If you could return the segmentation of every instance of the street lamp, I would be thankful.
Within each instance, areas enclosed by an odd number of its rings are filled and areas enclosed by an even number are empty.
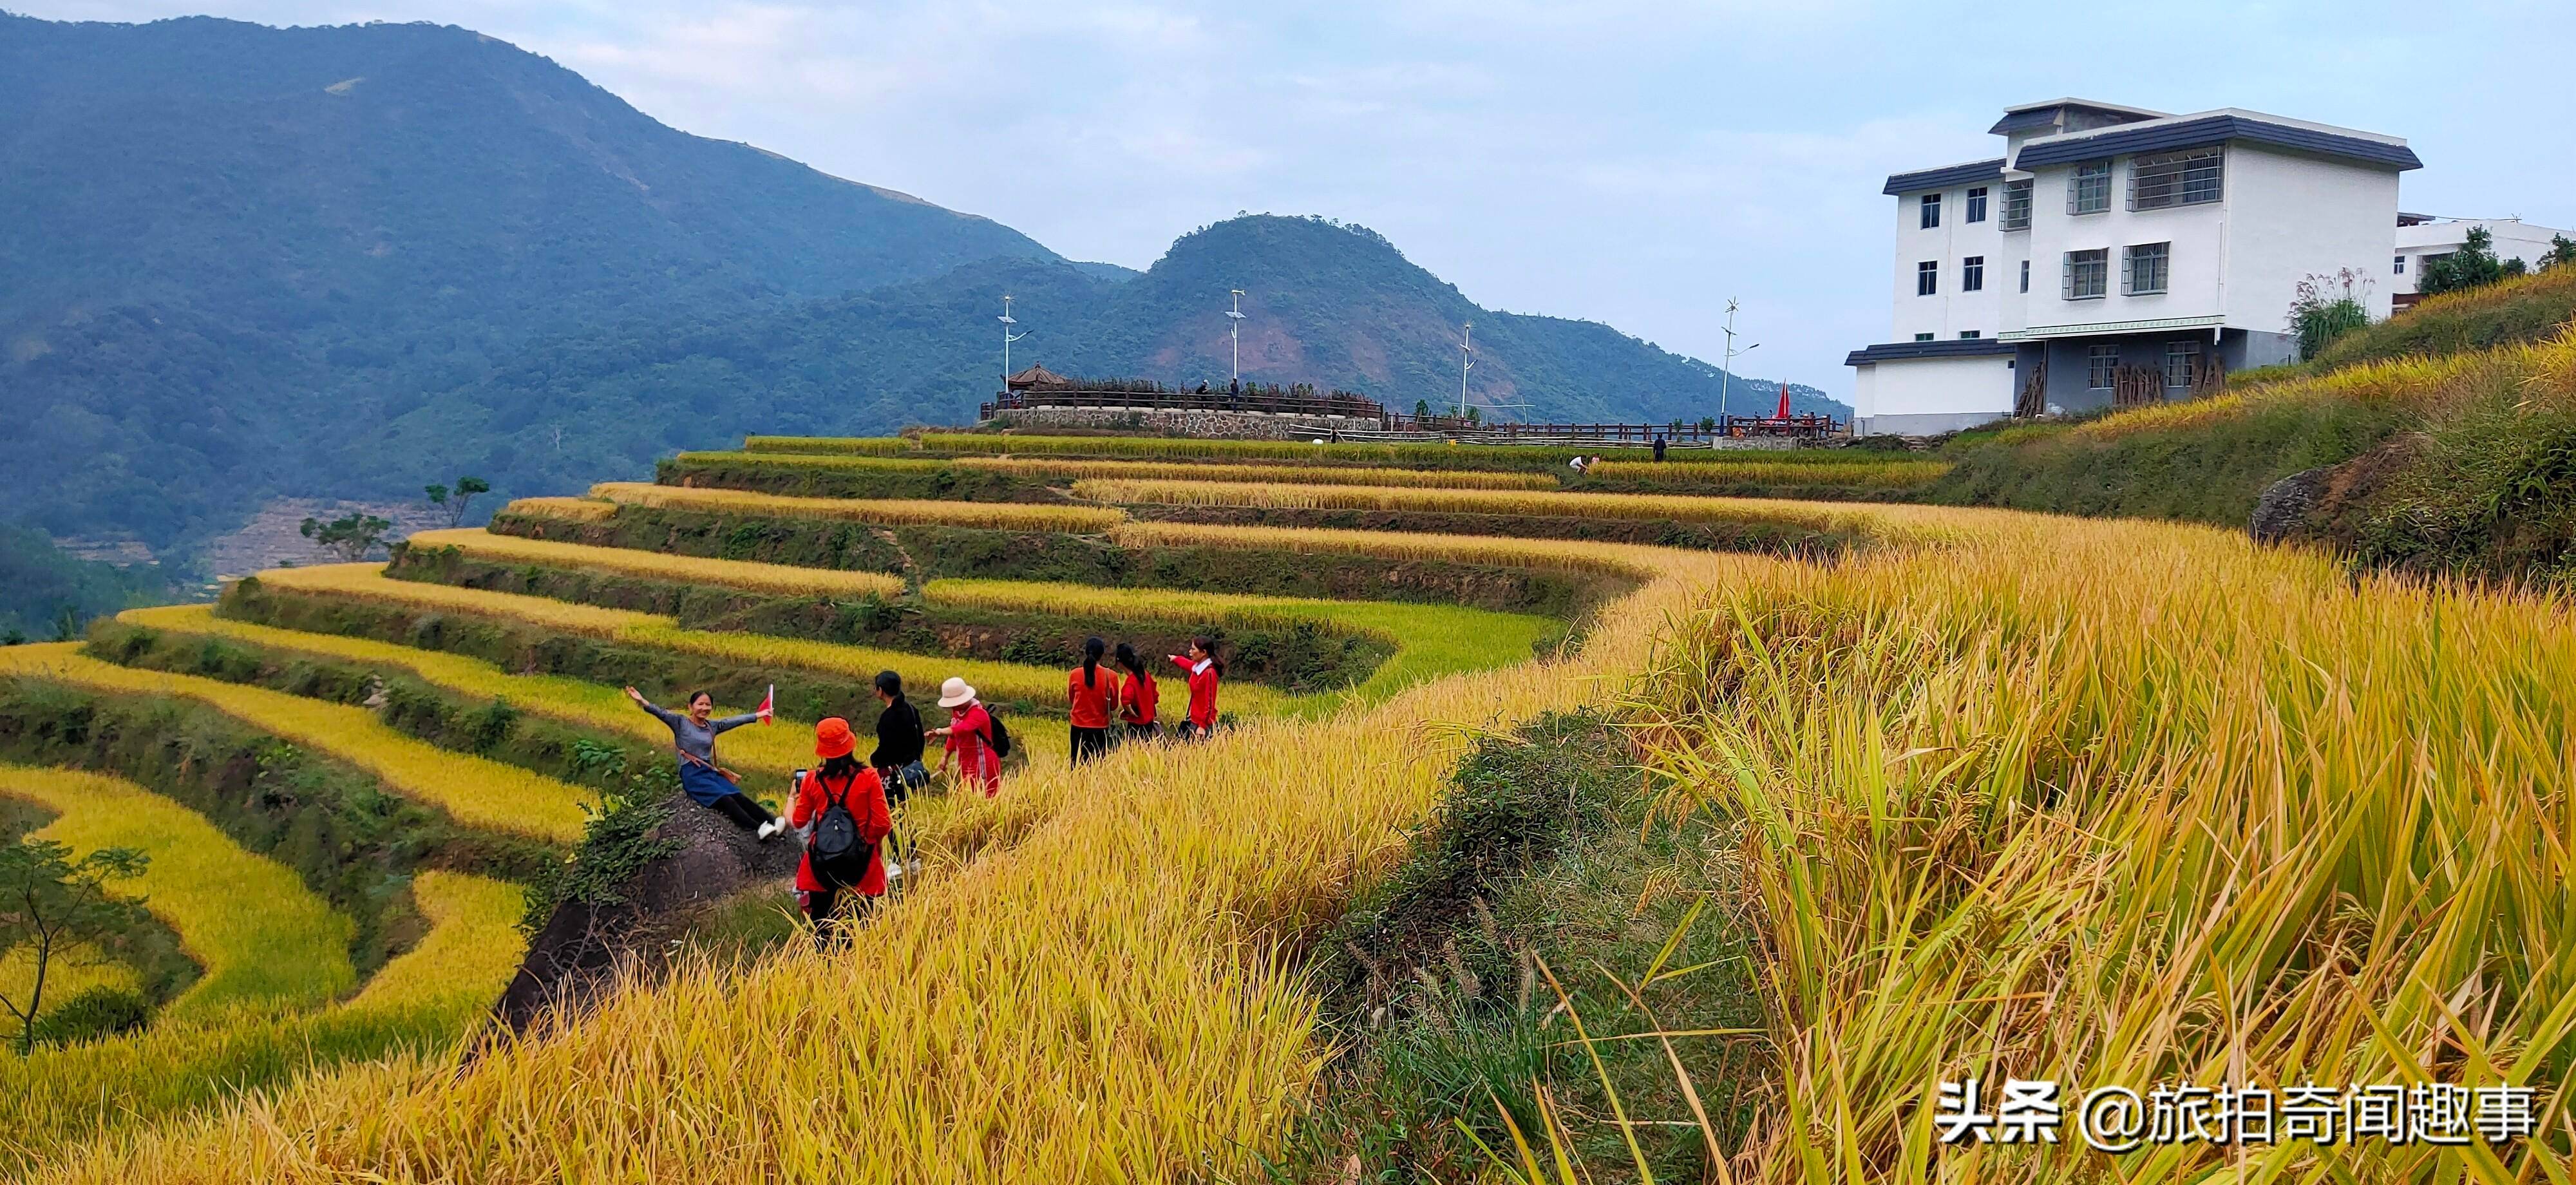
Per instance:
[[[1466,417],[1468,372],[1472,369],[1472,321],[1463,324],[1462,349],[1461,383],[1458,416],[1462,420]]]
[[[1734,344],[1737,333],[1733,326],[1734,317],[1738,309],[1738,302],[1731,298],[1726,305],[1727,320],[1723,330],[1727,343],[1721,374],[1721,419],[1728,418],[1730,413],[1728,398],[1731,382],[1732,362],[1738,356],[1759,348],[1759,343],[1738,349]]]
[[[1242,290],[1230,290],[1230,309],[1227,315],[1232,323],[1230,334],[1232,341],[1232,389],[1240,390],[1240,361],[1239,338],[1240,322],[1246,316],[1239,311],[1239,298],[1246,293]]]
[[[1029,335],[1025,332],[1014,334],[1011,328],[1018,323],[1011,315],[1011,303],[1013,298],[1006,294],[1004,298],[1005,312],[998,318],[1003,326],[1004,363],[1003,374],[1006,391],[1011,373],[1010,348],[1013,343]]]

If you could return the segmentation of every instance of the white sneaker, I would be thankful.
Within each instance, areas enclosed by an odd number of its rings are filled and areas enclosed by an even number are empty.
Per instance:
[[[757,830],[757,836],[759,840],[764,842],[785,829],[786,825],[783,820],[775,819],[760,825]]]
[[[891,863],[886,866],[885,875],[889,882],[904,876],[904,867],[899,863]]]

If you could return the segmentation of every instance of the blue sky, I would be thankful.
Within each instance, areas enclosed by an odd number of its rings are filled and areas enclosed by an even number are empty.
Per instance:
[[[757,144],[835,173],[1001,219],[1068,255],[1145,267],[1181,232],[1241,211],[1322,214],[1378,228],[1418,261],[1487,306],[1601,320],[1677,351],[1717,359],[1724,301],[1741,298],[1740,340],[1763,344],[1736,369],[1849,393],[1844,351],[1886,337],[1892,215],[1878,189],[1885,173],[1988,156],[2001,142],[1983,132],[2005,104],[2069,94],[2178,112],[2236,106],[2407,137],[2428,165],[2404,179],[2404,208],[2576,226],[2576,123],[2562,71],[2576,56],[2576,11],[2565,4],[1891,4],[1846,0],[1799,4],[1385,0],[1351,4],[993,3],[971,0],[855,4],[445,0],[12,0],[10,8],[51,19],[144,20],[199,12],[281,25],[424,19],[474,28],[554,58],[681,130]]]

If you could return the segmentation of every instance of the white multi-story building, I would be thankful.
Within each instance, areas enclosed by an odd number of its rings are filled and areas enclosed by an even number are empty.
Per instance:
[[[2371,278],[2384,275],[2397,214],[2398,174],[2421,164],[2402,139],[2234,109],[2175,115],[2104,103],[2064,99],[2010,108],[1990,131],[2007,139],[2003,157],[1890,176],[1898,221],[1891,339],[1848,355],[1856,371],[1855,432],[1939,433],[2009,416],[2179,398],[2212,388],[2223,372],[2296,358],[2288,313],[2302,279],[2350,271]],[[2362,291],[2374,319],[2389,315],[2390,288],[2373,284]]]
[[[2517,218],[2486,219],[2445,217],[2410,213],[2398,214],[2391,291],[2398,308],[2409,304],[2417,293],[2423,267],[2431,261],[2464,248],[2471,230],[2486,229],[2492,238],[2492,251],[2499,260],[2519,260],[2534,268],[2553,250],[2554,239],[2569,232],[2524,222]]]

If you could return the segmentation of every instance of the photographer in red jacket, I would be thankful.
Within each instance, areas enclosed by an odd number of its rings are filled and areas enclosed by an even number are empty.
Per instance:
[[[800,774],[787,821],[806,836],[806,847],[797,872],[796,887],[799,906],[814,926],[818,948],[827,949],[845,939],[837,912],[843,892],[856,891],[861,912],[887,889],[881,846],[893,826],[880,776],[854,757],[856,738],[846,720],[833,716],[817,723],[815,752],[822,766]],[[834,810],[845,812],[854,835],[843,852],[817,851],[842,824],[826,819]]]

